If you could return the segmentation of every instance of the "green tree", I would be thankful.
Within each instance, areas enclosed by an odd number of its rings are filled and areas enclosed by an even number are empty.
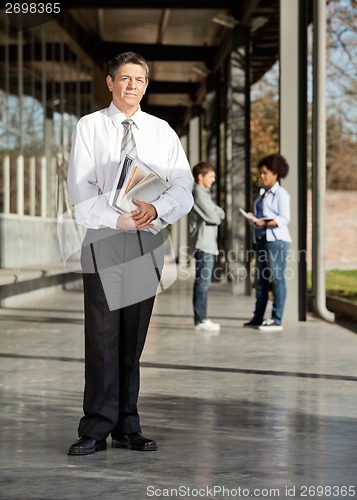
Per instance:
[[[330,116],[327,121],[327,153],[326,164],[327,176],[326,180],[328,189],[351,190],[357,190],[357,170],[355,167],[355,162],[357,147],[357,142],[344,130],[342,118],[337,116]]]
[[[353,0],[331,0],[326,7],[327,44],[326,51],[326,68],[327,72],[326,85],[327,131],[326,181],[329,189],[357,190],[357,172],[355,168],[355,153],[357,149],[357,109],[355,105],[357,94],[357,2]],[[251,160],[253,181],[256,186],[257,180],[256,164],[262,156],[279,150],[279,65],[277,62],[270,71],[258,82],[252,87],[251,128]],[[311,25],[309,40],[310,66],[312,49],[311,42]],[[310,111],[308,128],[311,133],[311,113]],[[311,81],[309,81],[309,89],[311,92]],[[309,147],[308,156],[311,152]]]
[[[270,89],[266,94],[252,102],[251,119],[251,135],[252,141],[251,156],[253,168],[263,156],[278,151],[279,147],[279,104],[277,98]]]

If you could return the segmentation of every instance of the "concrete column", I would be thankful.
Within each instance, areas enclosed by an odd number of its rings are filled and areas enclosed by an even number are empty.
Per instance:
[[[202,160],[201,155],[201,151],[200,146],[201,148],[200,131],[200,117],[196,116],[190,120],[189,125],[189,136],[188,140],[189,148],[189,157],[188,157],[191,168],[195,165]]]
[[[47,163],[46,156],[42,156],[41,159],[41,187],[40,191],[41,195],[41,217],[46,217],[47,215]]]
[[[16,191],[17,207],[17,214],[20,215],[24,215],[24,159],[23,155],[19,155],[17,158],[17,187]]]
[[[186,215],[180,219],[175,225],[177,226],[177,231],[174,236],[177,237],[177,241],[173,245],[175,250],[178,249],[178,253],[176,255],[176,260],[181,264],[188,264],[188,257],[187,253],[188,243],[188,220]],[[187,155],[188,147],[188,136],[181,136],[181,142],[183,147]]]
[[[201,123],[200,116],[196,116],[190,120],[189,125],[189,143],[188,141],[189,149],[189,155],[188,157],[191,168],[192,169],[196,164],[204,159],[201,156]],[[181,257],[180,261],[182,261],[194,268],[194,261],[188,253],[188,247],[186,253],[182,247],[181,253]],[[187,227],[187,246],[189,243],[188,226]],[[186,219],[188,224],[189,216]],[[184,254],[187,253],[186,257]]]
[[[18,110],[18,114],[19,132],[18,149],[22,154],[23,150],[24,122],[23,116],[24,116],[23,110],[24,108],[24,79],[23,50],[23,32],[19,30],[17,41],[18,43],[17,48],[17,52],[18,90],[18,97],[19,101]]]
[[[306,312],[306,192],[306,172],[307,168],[306,149],[306,64],[306,35],[305,0],[280,0],[280,152],[288,161],[290,169],[287,179],[282,181],[282,185],[288,190],[291,196],[291,220],[289,227],[293,239],[287,266],[287,298],[284,316],[290,320],[304,320]]]
[[[220,170],[220,158],[219,151],[220,145],[219,122],[219,101],[218,103],[219,96],[218,92],[219,86],[217,75],[209,75],[207,79],[207,93],[205,99],[205,117],[206,139],[206,158],[203,158],[216,166],[218,173]]]
[[[30,159],[30,164],[29,169],[30,167],[29,176],[29,202],[30,208],[29,212],[32,217],[36,214],[36,159],[33,155]]]
[[[54,181],[53,174],[54,176],[53,167],[53,114],[51,109],[47,108],[44,128],[45,144],[45,157],[46,161],[45,164],[47,169],[46,176],[46,184],[44,194],[42,191],[44,187],[41,181],[41,197],[46,196],[46,216],[54,216],[53,209],[53,185]]]
[[[3,213],[10,213],[10,159],[9,155],[5,155],[3,159],[3,208],[2,206]]]

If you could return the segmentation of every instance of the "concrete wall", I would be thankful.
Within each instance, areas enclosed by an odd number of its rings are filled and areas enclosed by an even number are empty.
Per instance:
[[[19,216],[15,214],[0,214],[0,268],[19,268],[27,266],[34,266],[52,262],[62,262],[62,257],[59,246],[57,228],[57,220],[53,218],[44,218],[28,216]],[[357,269],[357,219],[356,215],[357,199],[357,191],[326,191],[326,260],[325,264],[327,269],[337,268],[342,269]],[[308,267],[311,268],[311,193],[308,194],[307,259]],[[74,231],[69,220],[65,239],[69,245],[75,239],[77,247],[72,250],[71,244],[67,255],[79,250],[78,239],[73,236]]]
[[[326,195],[325,218],[325,264],[327,269],[357,269],[357,191],[345,191],[327,190]],[[307,256],[308,267],[311,269],[311,191],[308,194],[308,205]]]
[[[0,214],[0,268],[15,268],[39,265],[51,262],[62,262],[57,233],[57,220],[53,218],[47,218],[28,216],[19,216],[15,214]]]

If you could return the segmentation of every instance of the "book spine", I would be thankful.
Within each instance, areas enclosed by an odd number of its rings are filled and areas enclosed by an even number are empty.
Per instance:
[[[126,187],[122,197],[123,199],[124,197],[127,193],[130,188],[131,183],[134,176],[138,167],[136,166],[135,166]]]

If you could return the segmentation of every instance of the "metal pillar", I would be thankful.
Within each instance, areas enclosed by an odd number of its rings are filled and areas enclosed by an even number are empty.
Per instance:
[[[325,223],[324,216],[326,189],[326,122],[325,99],[326,64],[326,2],[322,0],[314,0],[313,59],[313,218],[312,222],[313,234],[312,242],[313,246],[312,255],[313,308],[315,313],[323,319],[327,321],[333,322],[335,318],[334,314],[326,308],[325,250]]]

